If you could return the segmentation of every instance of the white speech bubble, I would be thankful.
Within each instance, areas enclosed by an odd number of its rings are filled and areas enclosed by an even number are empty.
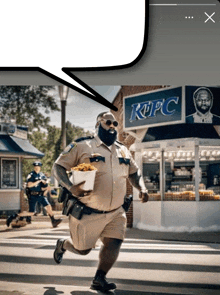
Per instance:
[[[20,69],[29,67],[32,68],[39,67],[52,75],[50,76],[58,81],[69,86],[74,85],[78,88],[87,93],[92,93],[92,96],[97,95],[88,87],[84,87],[80,80],[74,80],[61,70],[64,68],[81,68],[90,69],[97,68],[118,67],[130,64],[135,61],[143,49],[145,34],[146,34],[145,27],[146,21],[145,16],[147,0],[65,0],[61,1],[53,0],[2,0],[0,3],[1,14],[0,21],[1,32],[0,65],[0,69]]]

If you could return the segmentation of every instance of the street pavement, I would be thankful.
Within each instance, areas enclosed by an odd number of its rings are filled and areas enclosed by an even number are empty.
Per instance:
[[[152,232],[135,229],[127,229],[127,234],[120,253],[118,260],[106,277],[117,284],[117,289],[109,294],[136,295],[184,294],[209,295],[220,295],[220,246],[219,233],[178,233]],[[101,243],[97,242],[97,247],[86,256],[75,255],[69,252],[65,253],[63,261],[59,266],[53,261],[53,252],[58,238],[67,238],[69,234],[67,217],[57,228],[52,228],[48,217],[37,216],[30,225],[16,229],[8,228],[3,222],[0,226],[0,295],[54,295],[58,294],[85,295],[101,293],[90,289],[90,284],[96,270],[99,250]]]

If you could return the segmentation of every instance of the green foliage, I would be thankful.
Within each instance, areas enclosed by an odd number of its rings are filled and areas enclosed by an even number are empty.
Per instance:
[[[29,132],[29,142],[45,155],[41,160],[43,165],[42,171],[50,176],[53,164],[61,152],[61,129],[50,125],[49,126],[50,118],[43,114],[46,111],[58,111],[60,110],[52,94],[52,90],[56,87],[52,86],[0,86],[0,115],[8,117],[11,119],[16,119],[16,124],[28,126]],[[77,127],[68,122],[66,124],[66,131],[67,145],[77,138],[90,135],[90,133],[83,130],[83,128]],[[23,162],[23,180],[26,181],[26,177],[33,169],[33,159],[25,159]],[[41,131],[43,127],[45,131]]]
[[[34,127],[40,129],[40,127],[47,128],[50,122],[50,118],[43,115],[42,110],[53,111],[60,110],[54,98],[49,92],[55,88],[54,86],[0,86],[0,101],[1,113],[11,118],[16,120],[17,125],[23,125],[28,126],[30,132]]]
[[[51,177],[51,170],[54,163],[62,151],[61,148],[61,130],[55,126],[48,126],[47,132],[35,131],[30,135],[29,139],[32,145],[45,154],[45,155],[41,160],[42,164],[43,164],[42,168],[42,172],[47,173]],[[79,137],[88,136],[92,134],[80,127],[73,126],[70,122],[66,122],[66,129],[67,145]],[[27,159],[23,161],[23,180],[25,181],[27,176],[33,169],[33,165],[34,160],[27,160]]]
[[[72,125],[68,120],[66,123],[66,137],[67,145],[70,144],[70,143],[78,138],[91,135],[92,134],[88,131],[86,132],[83,128]]]
[[[33,146],[34,146],[40,151],[44,153],[45,153],[47,149],[46,144],[46,140],[47,136],[45,132],[36,131],[29,135],[29,140]],[[34,160],[32,159],[25,159],[23,162],[23,180],[25,181],[28,174],[32,171],[33,171],[33,164]],[[43,165],[45,156],[41,161]],[[48,171],[43,171],[46,172]]]

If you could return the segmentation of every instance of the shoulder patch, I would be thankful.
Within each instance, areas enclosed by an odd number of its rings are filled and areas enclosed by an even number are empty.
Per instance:
[[[86,137],[82,137],[75,140],[75,142],[80,142],[84,140],[92,139],[95,137],[93,136],[88,136]]]
[[[77,145],[77,144],[73,142],[67,146],[61,154],[61,155],[65,155],[69,153],[72,149],[76,147]]]
[[[31,172],[29,175],[28,173],[27,180],[31,178],[32,174]]]

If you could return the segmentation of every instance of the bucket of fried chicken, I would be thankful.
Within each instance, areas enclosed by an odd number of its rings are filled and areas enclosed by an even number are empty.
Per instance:
[[[85,183],[80,187],[86,191],[88,191],[93,190],[95,181],[95,179],[97,168],[90,164],[82,163],[75,167],[71,168],[72,176],[71,175],[71,180],[75,186],[81,182],[85,181]]]

